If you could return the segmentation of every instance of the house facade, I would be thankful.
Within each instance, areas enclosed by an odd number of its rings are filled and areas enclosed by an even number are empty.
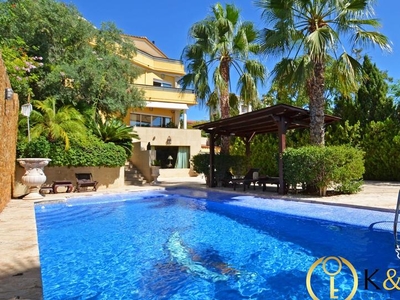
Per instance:
[[[161,176],[166,177],[190,176],[192,173],[190,169],[190,158],[201,151],[201,131],[196,129],[187,129],[187,111],[189,107],[197,104],[195,94],[193,90],[182,91],[178,83],[179,79],[185,74],[184,67],[181,61],[169,58],[152,42],[145,37],[127,36],[133,41],[137,49],[137,54],[133,60],[134,64],[142,71],[141,75],[134,81],[134,85],[145,92],[146,105],[142,108],[134,108],[129,111],[124,120],[125,124],[132,126],[139,136],[141,140],[135,140],[133,154],[130,160],[131,164],[137,168],[147,180],[151,180],[150,167],[151,162],[155,160],[159,161],[161,165]]]

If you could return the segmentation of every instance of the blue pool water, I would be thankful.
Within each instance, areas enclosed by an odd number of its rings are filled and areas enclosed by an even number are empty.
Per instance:
[[[393,218],[393,214],[272,199],[263,199],[250,196],[185,189],[167,190],[74,198],[58,203],[38,203],[35,207],[39,244],[44,299],[259,299],[311,299],[306,286],[307,271],[321,257],[344,258],[352,264],[358,275],[358,288],[353,299],[400,299],[400,291],[387,280],[387,269],[400,270],[400,262],[394,251],[392,234],[389,230]],[[321,299],[330,299],[330,276],[319,265],[311,275],[312,291]],[[347,265],[343,264],[340,274],[334,276],[335,295],[344,300],[354,286],[354,277]],[[338,269],[337,259],[327,261],[326,270],[332,274]]]

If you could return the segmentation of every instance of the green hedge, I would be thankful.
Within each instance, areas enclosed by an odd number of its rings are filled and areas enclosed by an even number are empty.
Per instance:
[[[372,180],[379,180],[400,181],[400,128],[396,123],[389,119],[382,122],[372,122],[368,125],[367,132],[364,137],[362,143],[362,147],[366,154],[365,159],[365,166],[366,170],[365,175],[365,179]]]
[[[315,187],[319,189],[320,194],[324,194],[324,188],[333,188],[337,191],[343,193],[353,193],[358,192],[362,184],[362,177],[365,170],[364,165],[364,155],[363,151],[347,146],[337,146],[327,147],[309,146],[296,149],[290,148],[286,149],[283,155],[284,174],[285,180],[290,185],[294,186],[301,184],[307,187]]]
[[[113,143],[105,143],[94,137],[90,136],[88,142],[84,144],[79,144],[72,141],[70,149],[65,151],[65,145],[61,142],[50,143],[49,141],[42,137],[25,144],[23,143],[19,143],[18,148],[18,157],[44,157],[49,158],[52,160],[49,165],[54,166],[62,166],[77,167],[90,166],[113,167],[117,167],[124,166],[127,158],[124,148]]]

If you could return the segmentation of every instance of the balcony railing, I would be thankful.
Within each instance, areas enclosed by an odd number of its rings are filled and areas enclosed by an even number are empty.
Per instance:
[[[155,60],[162,61],[166,61],[172,63],[178,64],[180,65],[183,63],[180,60],[168,58],[164,58],[151,55],[141,50],[137,49],[137,53],[139,53],[143,55],[153,59]]]
[[[155,86],[151,85],[139,84],[133,84],[138,88],[139,88],[143,89],[147,91],[158,91],[176,93],[189,94],[193,94],[195,93],[193,89],[187,89],[183,91],[181,88],[165,87]]]

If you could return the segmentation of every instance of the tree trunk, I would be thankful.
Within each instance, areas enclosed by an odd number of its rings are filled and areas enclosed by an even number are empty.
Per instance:
[[[315,145],[324,146],[325,142],[324,137],[325,137],[324,120],[324,109],[325,105],[324,92],[325,91],[324,84],[325,80],[324,75],[325,70],[323,62],[314,62],[314,77],[310,78],[307,82],[307,93],[309,97],[310,123],[310,140],[311,144]]]
[[[223,119],[228,118],[230,117],[229,94],[229,80],[230,76],[229,71],[229,62],[227,59],[223,59],[220,66],[220,71],[224,82],[224,86],[222,88],[221,86],[220,95],[220,100],[221,118]],[[221,136],[221,153],[228,154],[229,154],[230,142],[230,136]]]

